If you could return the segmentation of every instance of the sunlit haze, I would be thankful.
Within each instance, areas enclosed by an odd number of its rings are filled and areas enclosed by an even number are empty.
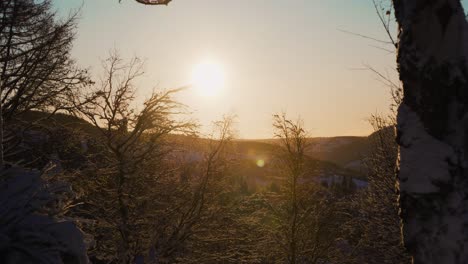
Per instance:
[[[272,114],[285,110],[290,117],[302,116],[306,129],[314,136],[367,135],[373,130],[366,120],[373,113],[388,113],[390,97],[388,88],[380,82],[372,72],[364,70],[364,65],[370,65],[396,79],[394,54],[375,47],[375,42],[341,31],[345,30],[385,40],[386,36],[370,0],[332,0],[312,1],[308,0],[278,1],[265,0],[247,1],[194,0],[186,1],[174,1],[166,7],[156,8],[140,5],[134,1],[100,0],[54,0],[54,4],[63,13],[82,7],[77,39],[74,43],[73,55],[81,65],[98,71],[101,59],[106,57],[110,49],[117,49],[124,57],[139,56],[146,61],[146,76],[140,81],[145,90],[140,90],[138,96],[143,99],[152,88],[170,89],[193,83],[195,89],[188,89],[179,95],[178,100],[190,107],[194,116],[205,128],[224,114],[234,114],[238,117],[237,129],[241,138],[272,138]]]

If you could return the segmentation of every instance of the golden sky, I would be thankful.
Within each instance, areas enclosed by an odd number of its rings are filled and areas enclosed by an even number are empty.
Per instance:
[[[375,14],[370,0],[241,0],[237,1],[219,0],[175,0],[167,7],[150,7],[136,4],[129,0],[119,4],[114,0],[54,0],[60,11],[82,7],[77,38],[73,50],[73,55],[82,66],[97,70],[110,49],[117,49],[125,57],[136,55],[146,60],[146,77],[141,80],[139,95],[141,99],[154,87],[169,89],[191,83],[193,68],[204,61],[213,61],[221,67],[225,76],[224,88],[213,96],[205,96],[196,89],[189,89],[177,97],[194,111],[193,116],[205,127],[224,114],[234,114],[238,116],[237,129],[241,138],[272,138],[272,113],[286,111],[290,117],[300,116],[304,121],[306,129],[314,136],[367,135],[372,129],[366,120],[372,113],[387,113],[390,102],[389,90],[370,72],[356,69],[368,64],[382,71],[393,73],[395,55],[373,47],[376,43],[339,31],[343,29],[383,39],[385,35]]]

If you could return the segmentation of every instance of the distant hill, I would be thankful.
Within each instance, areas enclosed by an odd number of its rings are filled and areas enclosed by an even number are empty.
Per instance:
[[[371,142],[368,137],[346,136],[340,137],[319,137],[310,139],[310,146],[307,152],[308,155],[313,158],[318,160],[330,162],[345,168],[351,169],[356,171],[363,172],[364,169],[361,163],[362,158],[369,153],[371,146]],[[275,145],[279,143],[279,139],[263,139],[261,140],[249,140],[241,141],[245,144],[250,144],[253,149],[256,143],[259,146],[259,144],[266,144]],[[267,147],[263,146],[264,150]]]
[[[341,166],[359,170],[359,162],[370,150],[371,143],[370,139],[375,133],[367,137],[346,136],[336,137],[318,137],[310,139],[311,145],[308,151],[308,155],[315,159],[331,162]],[[62,113],[58,113],[47,119],[43,119],[49,115],[43,112],[35,111],[31,111],[20,116],[20,119],[27,122],[34,122],[40,120],[40,123],[48,125],[54,125],[58,124],[66,127],[70,127],[91,134],[97,133],[97,129],[91,124],[84,120],[77,117]],[[279,142],[278,139],[270,139],[248,140],[239,139],[235,141],[235,147],[237,152],[250,156],[261,156],[274,151],[275,145]],[[175,141],[193,141],[193,136],[172,135],[168,138]]]
[[[98,130],[90,123],[78,117],[63,113],[56,113],[52,115],[48,113],[37,111],[28,111],[28,112],[21,114],[18,119],[27,123],[32,123],[37,122],[38,124],[56,127],[57,125],[65,127],[71,128],[82,131],[86,133],[91,134],[98,133]]]
[[[234,148],[237,155],[236,163],[233,171],[239,176],[243,177],[247,182],[249,188],[257,188],[266,187],[273,183],[279,183],[284,176],[281,165],[277,164],[278,144],[278,140],[236,140],[234,143]],[[331,161],[323,160],[310,156],[306,161],[306,170],[305,181],[315,181],[330,184],[333,182],[341,182],[344,178],[349,179],[353,179],[358,186],[366,186],[366,175],[360,171],[346,168]],[[312,139],[320,143],[324,143],[323,139]],[[330,142],[330,144],[336,145],[338,151],[340,146],[333,144],[335,142]]]
[[[309,154],[316,159],[327,161],[329,161],[346,168],[358,171],[366,171],[361,162],[361,161],[370,151],[371,144],[368,137],[332,137],[328,138],[316,138],[312,139],[312,146],[309,150]]]
[[[307,161],[308,176],[313,177],[333,177],[337,175],[365,180],[366,176],[366,172],[361,162],[362,158],[369,153],[371,145],[371,138],[375,138],[375,134],[368,137],[355,137],[351,136],[335,137],[319,137],[310,139],[310,148],[306,151],[310,158]],[[275,139],[266,139],[262,140],[234,140],[232,146],[232,153],[237,159],[236,169],[238,173],[253,182],[253,184],[263,186],[277,180],[278,176],[278,167],[274,163],[276,153],[278,153],[278,146],[279,140]],[[48,115],[45,113],[32,111],[21,116],[21,120],[28,122],[33,122],[38,121],[47,125],[59,125],[79,130],[91,135],[97,133],[97,129],[91,124],[77,117],[65,114],[56,114],[48,119],[42,120]],[[171,135],[167,138],[171,144],[178,145],[179,150],[190,150],[188,154],[190,156],[187,160],[197,161],[203,158],[202,150],[209,140],[201,138],[196,139],[192,136],[176,135]]]

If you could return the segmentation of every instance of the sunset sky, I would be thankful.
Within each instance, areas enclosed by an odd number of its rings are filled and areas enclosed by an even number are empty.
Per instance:
[[[383,39],[385,35],[376,15],[370,0],[241,0],[237,1],[217,0],[174,0],[169,6],[155,7],[139,5],[130,0],[123,0],[121,4],[116,0],[53,0],[62,13],[82,6],[77,38],[72,53],[80,65],[98,71],[101,60],[106,57],[110,49],[117,49],[126,58],[136,55],[146,60],[146,77],[141,80],[140,99],[154,87],[169,89],[191,83],[193,68],[205,60],[218,64],[225,75],[224,88],[213,96],[206,96],[196,89],[189,89],[177,97],[194,111],[193,116],[205,127],[224,114],[236,114],[238,118],[237,129],[241,138],[268,138],[272,136],[272,113],[286,111],[290,117],[302,116],[311,136],[366,135],[372,131],[366,120],[374,112],[384,113],[388,111],[390,100],[388,88],[381,84],[371,72],[356,69],[368,64],[382,71],[393,72],[395,55],[372,47],[376,43],[339,31],[343,29]]]

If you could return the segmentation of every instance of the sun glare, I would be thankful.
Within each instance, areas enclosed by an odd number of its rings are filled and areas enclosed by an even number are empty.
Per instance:
[[[225,79],[225,75],[223,69],[219,64],[212,62],[207,61],[199,64],[194,67],[192,74],[192,84],[195,89],[201,94],[205,96],[212,96],[216,95],[221,91],[224,86]]]

